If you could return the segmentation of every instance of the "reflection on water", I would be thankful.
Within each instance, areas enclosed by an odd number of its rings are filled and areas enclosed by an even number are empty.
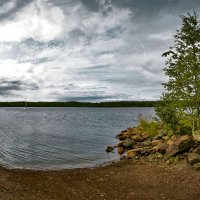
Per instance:
[[[134,126],[137,122],[137,115],[141,113],[151,115],[154,113],[153,108],[29,108],[25,110],[22,108],[0,108],[0,143],[1,147],[0,158],[0,163],[9,167],[39,169],[60,169],[69,168],[92,167],[117,158],[118,154],[108,154],[104,151],[108,144],[116,144],[115,135],[127,127]]]

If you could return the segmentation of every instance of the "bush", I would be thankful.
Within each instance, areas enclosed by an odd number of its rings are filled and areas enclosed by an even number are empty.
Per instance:
[[[159,132],[161,131],[168,133],[167,132],[166,127],[162,126],[164,125],[157,121],[156,121],[151,118],[146,117],[142,116],[139,116],[138,119],[139,123],[138,128],[141,129],[142,129],[149,134],[150,137],[152,138],[161,133]]]

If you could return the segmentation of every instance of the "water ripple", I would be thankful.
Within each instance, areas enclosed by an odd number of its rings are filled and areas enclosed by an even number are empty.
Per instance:
[[[115,135],[122,130],[137,123],[136,116],[141,113],[146,114],[153,114],[153,108],[28,108],[26,111],[21,108],[0,108],[0,144],[1,148],[0,157],[0,163],[7,167],[18,168],[43,169],[57,169],[87,167],[92,167],[97,165],[118,158],[117,154],[108,154],[104,151],[107,145],[116,143]]]

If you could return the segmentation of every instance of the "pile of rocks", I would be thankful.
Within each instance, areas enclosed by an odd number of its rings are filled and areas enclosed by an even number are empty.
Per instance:
[[[138,158],[143,156],[148,157],[168,160],[173,157],[177,156],[186,158],[190,164],[200,169],[200,141],[196,140],[197,134],[195,137],[187,135],[174,135],[170,137],[164,132],[154,137],[150,137],[148,133],[137,129],[133,127],[123,131],[115,137],[121,141],[116,146],[112,147],[113,146],[108,146],[106,150],[108,152],[114,151],[114,148],[117,148],[120,155],[126,155],[126,158],[131,159]]]

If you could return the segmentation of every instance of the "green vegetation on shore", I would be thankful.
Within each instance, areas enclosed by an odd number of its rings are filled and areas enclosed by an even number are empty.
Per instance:
[[[87,102],[78,102],[72,101],[70,102],[26,102],[27,106],[30,107],[154,107],[157,102],[155,101],[128,101],[110,102],[99,102],[95,103]],[[25,103],[24,101],[19,101],[21,102],[0,102],[0,107],[24,107]]]
[[[200,130],[200,22],[197,15],[195,11],[192,16],[189,12],[187,16],[181,16],[182,21],[182,25],[174,37],[175,38],[173,47],[170,47],[169,51],[166,52],[162,55],[167,58],[166,62],[166,66],[164,69],[165,75],[169,76],[168,82],[163,84],[165,90],[164,90],[163,94],[159,103],[156,107],[156,115],[160,118],[162,122],[168,124],[175,134],[183,134],[185,131],[189,134],[193,133]]]
[[[170,47],[170,50],[164,53],[163,56],[167,57],[166,66],[164,69],[165,73],[169,78],[168,82],[163,84],[165,89],[160,101],[155,105],[156,116],[152,119],[148,119],[147,117],[139,116],[137,127],[131,127],[118,134],[117,137],[120,141],[116,146],[120,155],[127,152],[126,157],[129,159],[137,159],[141,157],[149,158],[149,160],[156,159],[164,159],[169,164],[172,162],[180,160],[187,159],[187,162],[195,168],[200,170],[200,22],[196,13],[194,11],[193,15],[182,16],[182,26],[175,36],[174,47]],[[111,152],[114,151],[114,147],[108,145],[107,152]]]

